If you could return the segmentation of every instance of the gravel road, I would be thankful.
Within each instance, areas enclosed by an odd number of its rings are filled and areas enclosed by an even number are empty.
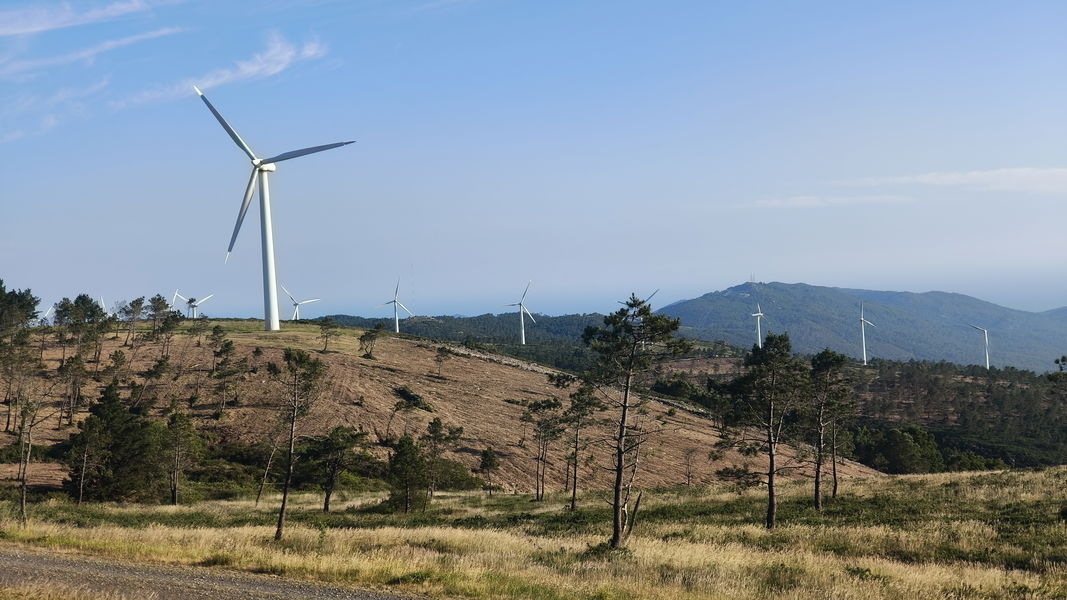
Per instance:
[[[346,600],[411,600],[407,597],[383,594],[379,592],[348,589],[287,580],[272,576],[240,573],[214,568],[146,564],[117,560],[92,558],[74,554],[58,554],[3,543],[0,547],[0,589],[11,586],[38,585],[46,589],[51,584],[61,588],[101,594],[113,598],[125,598],[141,600],[175,600],[198,599],[223,600],[266,599]]]

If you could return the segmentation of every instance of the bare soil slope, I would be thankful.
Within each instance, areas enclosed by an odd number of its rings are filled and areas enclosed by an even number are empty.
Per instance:
[[[337,425],[348,425],[368,431],[372,440],[388,433],[422,434],[430,420],[438,416],[445,424],[463,426],[462,441],[447,457],[476,468],[481,450],[492,445],[502,465],[494,480],[510,490],[533,490],[534,446],[520,421],[524,403],[552,395],[566,402],[566,391],[551,386],[546,376],[552,369],[502,356],[473,352],[461,346],[385,334],[376,342],[373,359],[363,357],[358,338],[365,330],[344,327],[323,354],[318,326],[287,323],[283,332],[268,333],[256,330],[259,324],[253,321],[220,321],[242,356],[250,357],[257,346],[262,352],[256,371],[241,375],[237,385],[238,405],[225,408],[220,419],[210,417],[218,408],[221,393],[208,375],[213,359],[205,338],[199,347],[194,339],[184,334],[175,337],[171,350],[171,372],[144,393],[158,412],[175,402],[187,407],[190,397],[197,396],[191,407],[201,428],[218,432],[224,440],[257,441],[271,435],[280,420],[275,405],[280,386],[269,379],[265,365],[269,360],[280,364],[283,348],[292,347],[311,351],[329,367],[328,384],[318,403],[301,425],[302,435],[322,434]],[[652,399],[644,419],[661,419],[666,424],[643,456],[638,482],[641,487],[680,485],[686,481],[686,455],[691,453],[696,482],[709,480],[716,469],[729,465],[749,464],[754,468],[763,468],[762,460],[730,453],[718,461],[708,461],[707,454],[718,439],[710,421],[698,412]],[[148,369],[160,355],[159,345],[145,342],[135,351],[121,346],[123,335],[106,341],[103,357],[121,348],[132,361],[130,372],[136,382],[144,381],[136,373]],[[581,476],[585,488],[608,486],[607,449],[594,445],[585,453],[594,457]],[[548,480],[550,489],[563,489],[566,442],[562,440],[552,449]],[[393,407],[399,399],[396,390],[403,386],[423,397],[433,410],[395,413]],[[51,422],[34,437],[43,441],[65,438],[72,428],[55,429]],[[863,465],[848,463],[838,471],[846,477],[877,474]],[[46,365],[54,372],[61,354],[59,348],[46,348]],[[102,383],[89,381],[83,396],[95,399]],[[434,359],[442,344],[453,352],[440,366]],[[605,437],[609,430],[605,426],[586,435],[589,439]]]

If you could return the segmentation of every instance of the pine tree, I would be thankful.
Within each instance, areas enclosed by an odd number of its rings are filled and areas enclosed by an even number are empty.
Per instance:
[[[596,354],[596,364],[585,375],[585,381],[601,393],[609,407],[616,411],[614,435],[611,442],[613,481],[611,502],[613,518],[612,536],[608,545],[613,549],[623,547],[632,532],[640,504],[641,494],[631,503],[631,495],[639,463],[641,450],[651,432],[635,421],[633,413],[638,413],[643,403],[634,390],[640,376],[651,369],[656,361],[685,352],[691,347],[686,341],[673,337],[680,325],[680,320],[654,313],[647,301],[632,295],[622,308],[604,318],[604,326],[588,327],[583,334],[583,341]]]

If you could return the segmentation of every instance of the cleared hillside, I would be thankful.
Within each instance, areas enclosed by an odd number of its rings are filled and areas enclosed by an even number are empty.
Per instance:
[[[340,424],[368,430],[371,440],[388,433],[421,433],[434,416],[465,429],[458,448],[445,456],[474,468],[483,448],[492,445],[501,460],[501,470],[494,478],[509,489],[524,491],[533,489],[533,441],[523,442],[523,403],[551,396],[565,399],[566,392],[551,386],[547,379],[548,368],[507,357],[472,351],[461,346],[449,346],[453,354],[439,366],[435,359],[439,346],[422,340],[385,335],[376,342],[373,360],[361,356],[359,337],[365,330],[346,328],[330,344],[330,351],[322,354],[317,325],[287,325],[283,332],[262,333],[257,321],[219,321],[235,344],[238,354],[251,358],[255,347],[262,349],[255,372],[242,373],[236,384],[237,405],[226,407],[220,418],[212,418],[219,407],[220,394],[209,375],[212,360],[210,347],[183,333],[174,339],[169,373],[159,381],[150,382],[144,394],[152,415],[175,403],[190,407],[201,430],[219,435],[221,442],[251,443],[269,438],[279,422],[271,400],[278,394],[277,383],[270,380],[264,367],[268,361],[280,362],[283,347],[300,348],[315,352],[329,368],[328,388],[301,427],[302,435],[321,434]],[[685,481],[685,454],[695,452],[697,480],[707,480],[715,470],[732,463],[760,467],[760,460],[733,453],[714,463],[704,458],[718,439],[710,422],[698,412],[654,400],[644,418],[663,420],[663,431],[643,460],[639,483],[645,487],[677,485]],[[135,350],[123,348],[130,358],[129,379],[137,383],[161,354],[156,343],[147,343]],[[584,470],[588,488],[607,485],[606,452],[595,446],[588,451],[594,460]],[[548,481],[551,490],[563,488],[565,445],[561,442],[551,451]],[[433,411],[393,412],[401,386],[423,397]],[[72,428],[55,429],[50,422],[38,439],[56,442],[70,435]],[[62,351],[50,345],[45,349],[46,372],[55,373]],[[850,463],[842,470],[845,476],[873,474],[871,469]],[[105,340],[102,357],[121,348],[121,336]],[[83,391],[84,398],[94,399],[103,383],[90,380]],[[591,432],[590,439],[608,432]]]

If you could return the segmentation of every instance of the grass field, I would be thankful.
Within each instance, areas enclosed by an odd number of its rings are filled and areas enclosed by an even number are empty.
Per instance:
[[[272,541],[274,498],[256,507],[249,501],[216,502],[174,507],[95,504],[78,507],[57,499],[33,507],[30,526],[20,529],[9,504],[1,506],[0,537],[9,542],[145,561],[206,565],[336,583],[392,589],[435,597],[559,599],[570,598],[630,598],[1050,599],[1067,597],[1067,467],[1048,470],[891,477],[852,481],[821,516],[808,507],[809,483],[798,481],[785,484],[779,516],[782,526],[770,533],[761,527],[762,499],[758,490],[738,493],[726,487],[676,488],[649,492],[628,550],[611,554],[602,548],[610,529],[608,508],[601,497],[587,495],[577,513],[566,512],[562,497],[535,504],[525,495],[444,494],[424,513],[396,515],[378,511],[376,494],[342,498],[329,516],[317,511],[318,497],[309,493],[298,497],[284,542]]]

